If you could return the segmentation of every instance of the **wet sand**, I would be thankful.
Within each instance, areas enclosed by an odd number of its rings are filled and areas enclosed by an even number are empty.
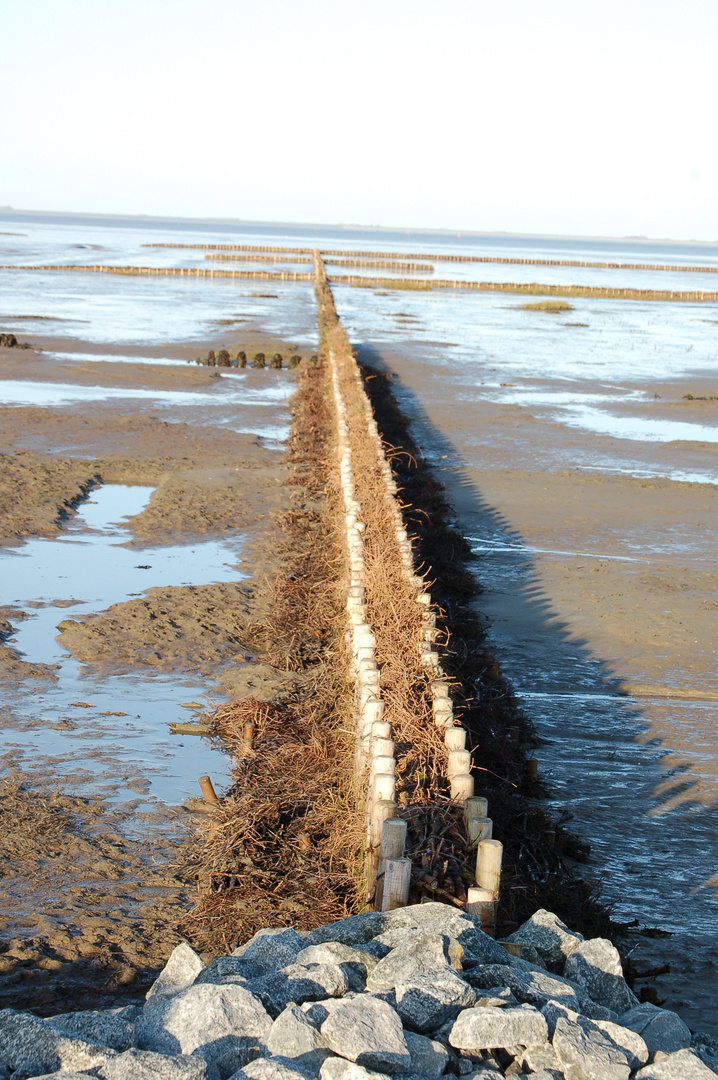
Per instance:
[[[141,485],[155,489],[147,507],[127,523],[126,544],[140,552],[151,546],[201,543],[212,538],[241,540],[238,580],[204,585],[153,587],[149,568],[146,592],[88,616],[57,588],[67,609],[60,645],[78,670],[83,700],[64,700],[57,665],[30,663],[14,644],[14,634],[37,608],[8,603],[0,612],[0,673],[4,683],[1,817],[8,859],[0,877],[0,969],[4,974],[2,1003],[48,1011],[93,1004],[117,1004],[138,996],[178,939],[177,922],[188,909],[194,884],[181,867],[204,817],[180,788],[170,800],[148,796],[163,754],[155,761],[121,746],[123,724],[130,735],[139,728],[123,699],[112,702],[113,687],[132,686],[150,703],[170,680],[179,696],[200,698],[194,710],[170,718],[190,721],[225,694],[269,699],[290,686],[290,677],[264,663],[254,647],[253,627],[262,620],[265,582],[275,571],[276,515],[293,504],[277,433],[288,425],[286,402],[294,383],[289,371],[248,370],[233,378],[218,368],[56,360],[49,353],[101,351],[89,341],[31,337],[40,350],[0,349],[0,380],[28,388],[61,385],[157,393],[157,398],[79,399],[60,406],[0,406],[2,543],[19,551],[27,538],[63,536],[85,498],[102,484]],[[287,355],[297,347],[256,332],[242,335],[246,349]],[[196,344],[137,350],[138,357],[161,355],[192,359],[202,352]],[[237,346],[234,332],[219,329],[203,349]],[[198,396],[188,403],[171,395],[188,391]],[[32,749],[44,740],[55,749],[44,754]],[[56,749],[66,734],[70,738],[64,751]]]
[[[716,852],[706,843],[718,826],[718,754],[714,735],[718,698],[716,568],[709,556],[717,542],[716,486],[621,474],[621,463],[630,460],[636,470],[715,470],[715,445],[643,444],[600,436],[545,419],[537,410],[484,400],[462,405],[451,379],[436,378],[419,348],[362,349],[363,358],[395,371],[394,389],[413,422],[412,431],[446,486],[462,529],[476,553],[476,572],[485,590],[481,602],[500,661],[543,741],[536,757],[556,810],[572,815],[571,826],[592,845],[587,872],[598,878],[619,922],[639,921],[625,941],[635,971],[670,965],[670,972],[650,979],[659,996],[694,1028],[716,1032],[714,993],[718,961]],[[705,394],[706,381],[686,380],[671,388],[679,410],[691,408],[683,393]],[[637,932],[657,926],[665,938]]]

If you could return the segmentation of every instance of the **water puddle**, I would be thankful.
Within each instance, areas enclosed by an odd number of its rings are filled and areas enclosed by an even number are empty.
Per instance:
[[[127,354],[105,353],[71,352],[52,351],[44,353],[46,357],[55,360],[77,362],[103,362],[166,366],[185,366],[188,362],[185,358],[167,358],[149,357]]]
[[[221,784],[228,780],[228,761],[224,754],[205,738],[170,736],[167,725],[171,721],[192,719],[194,712],[183,707],[185,703],[208,704],[205,685],[164,676],[146,677],[133,673],[103,679],[88,674],[55,640],[59,621],[102,611],[109,606],[143,594],[148,587],[189,586],[241,580],[238,564],[241,541],[139,548],[125,546],[130,538],[124,519],[140,512],[148,504],[153,488],[108,485],[95,491],[61,538],[32,540],[19,548],[0,551],[1,603],[20,608],[30,616],[20,623],[11,644],[28,662],[54,665],[55,682],[41,681],[30,688],[27,682],[8,691],[0,740],[0,759],[6,767],[25,761],[49,763],[57,774],[72,776],[76,784],[115,798],[141,795],[173,804],[196,792],[196,776],[208,771]]]
[[[259,389],[248,387],[224,386],[218,378],[215,385],[203,392],[156,390],[137,388],[123,388],[39,382],[27,380],[3,380],[0,384],[0,402],[5,405],[16,406],[56,407],[95,401],[126,399],[148,401],[167,406],[183,406],[206,405],[213,394],[219,392],[225,396],[219,403],[226,404],[236,398],[239,405],[250,402],[254,406],[273,406],[288,399],[294,388],[292,383],[277,380]],[[241,374],[235,373],[235,379],[241,378]]]

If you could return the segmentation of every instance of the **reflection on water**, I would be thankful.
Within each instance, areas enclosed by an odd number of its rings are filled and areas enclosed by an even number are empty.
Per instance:
[[[170,737],[166,723],[184,718],[181,702],[206,699],[203,685],[161,676],[150,678],[134,674],[105,678],[89,676],[73,658],[64,653],[56,635],[60,620],[80,618],[144,593],[148,587],[186,586],[241,580],[238,567],[240,542],[217,542],[153,548],[124,547],[130,537],[122,520],[142,512],[154,489],[109,484],[93,492],[67,530],[59,538],[30,540],[20,548],[0,550],[1,604],[21,608],[30,617],[18,623],[12,646],[29,662],[55,665],[56,682],[43,681],[15,688],[5,695],[9,707],[0,737],[0,762],[49,759],[57,773],[80,775],[89,786],[117,797],[136,790],[172,804],[195,792],[197,776],[208,771],[222,783],[228,778],[227,757],[204,739]],[[131,779],[135,787],[128,789],[123,782]]]

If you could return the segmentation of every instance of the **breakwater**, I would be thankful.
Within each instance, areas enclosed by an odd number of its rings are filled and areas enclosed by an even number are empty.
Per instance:
[[[487,291],[539,296],[548,295],[573,297],[697,303],[718,301],[718,291],[689,291],[611,288],[533,283],[481,282],[441,279],[426,281],[353,275],[332,278],[333,284],[403,290],[430,289],[453,289],[463,291]],[[121,266],[98,264],[40,264],[36,265],[1,265],[0,269],[31,271],[63,271],[101,273],[129,276],[143,276],[218,277],[244,279],[287,281],[314,281],[314,274],[288,271],[267,271],[208,269],[201,267],[169,267]]]
[[[552,267],[573,267],[607,269],[638,270],[696,273],[718,273],[718,266],[657,263],[640,263],[558,259],[546,259],[526,257],[463,255],[441,252],[434,253],[371,251],[332,248],[322,250],[323,257],[351,257],[387,260],[430,260],[444,262],[485,264],[534,265]],[[313,249],[303,248],[249,245],[159,243],[141,245],[156,248],[268,252],[310,255]]]
[[[322,341],[328,355],[332,383],[347,557],[347,639],[355,685],[356,773],[357,795],[366,816],[367,902],[384,910],[403,905],[429,891],[477,912],[493,933],[499,889],[503,846],[493,836],[485,797],[475,796],[466,729],[455,721],[450,691],[436,646],[436,614],[423,577],[416,572],[412,544],[404,524],[396,484],[351,347],[337,317],[320,254],[315,255]],[[423,838],[427,823],[440,824],[436,838],[445,841],[448,868],[438,875],[431,859],[427,865],[414,865],[405,852],[408,828]],[[460,866],[476,846],[475,884],[464,882]]]

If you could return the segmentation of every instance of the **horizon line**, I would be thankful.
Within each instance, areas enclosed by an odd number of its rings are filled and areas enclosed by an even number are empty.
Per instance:
[[[212,225],[241,225],[300,228],[318,228],[330,230],[358,230],[370,232],[397,232],[448,235],[462,239],[466,237],[521,237],[533,239],[600,240],[682,244],[717,245],[718,240],[703,240],[626,234],[622,236],[554,233],[513,232],[508,230],[478,230],[442,227],[367,225],[356,223],[296,222],[278,220],[274,221],[224,217],[172,216],[135,213],[111,213],[100,211],[77,211],[41,210],[0,206],[0,214],[98,218],[117,220],[134,220],[139,219],[147,221],[197,223]]]

